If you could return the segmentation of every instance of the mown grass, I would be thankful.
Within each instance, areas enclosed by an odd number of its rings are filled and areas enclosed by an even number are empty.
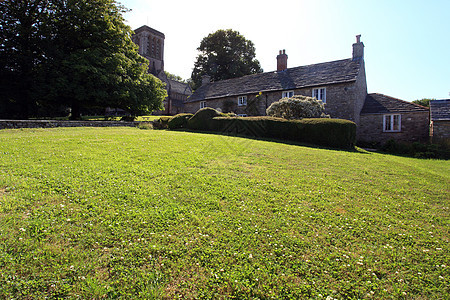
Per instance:
[[[0,298],[28,299],[57,298],[89,299],[110,298],[145,299],[174,298],[225,299],[303,299],[310,298],[363,299],[449,299],[449,162],[398,157],[373,153],[339,151],[209,134],[163,131],[144,131],[133,128],[61,128],[55,129],[0,130]]]

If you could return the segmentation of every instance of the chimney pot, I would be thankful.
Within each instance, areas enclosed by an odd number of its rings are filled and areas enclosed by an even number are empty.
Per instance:
[[[353,44],[353,48],[352,59],[355,60],[359,60],[364,59],[364,44],[360,41],[361,35],[357,35],[356,38],[356,42],[357,43]]]

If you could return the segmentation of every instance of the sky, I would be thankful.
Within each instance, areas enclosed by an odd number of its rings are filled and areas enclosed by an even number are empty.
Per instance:
[[[355,36],[360,34],[365,47],[364,54],[367,82],[369,93],[380,93],[408,101],[425,98],[450,99],[450,0],[272,0],[230,0],[222,1],[200,0],[116,0],[131,11],[124,14],[127,25],[134,29],[147,25],[165,34],[164,63],[165,70],[186,79],[190,77],[197,56],[200,43],[203,38],[220,29],[234,29],[255,44],[256,56],[265,72],[276,70],[276,57],[279,51],[285,49],[288,56],[288,68],[349,58],[352,56],[352,45],[356,40]]]

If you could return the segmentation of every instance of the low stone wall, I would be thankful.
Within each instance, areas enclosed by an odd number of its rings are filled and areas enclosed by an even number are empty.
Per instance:
[[[122,126],[131,127],[135,127],[141,122],[111,121],[71,121],[49,120],[0,120],[0,129],[8,129],[31,128],[44,128],[67,127],[117,127]]]

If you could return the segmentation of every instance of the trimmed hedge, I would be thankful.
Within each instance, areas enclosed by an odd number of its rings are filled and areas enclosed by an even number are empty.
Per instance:
[[[223,114],[216,110],[212,108],[207,107],[199,110],[189,119],[187,124],[187,128],[194,130],[206,130],[204,131],[212,130],[210,127],[210,120],[214,118],[214,117],[223,116]]]
[[[174,116],[169,120],[168,124],[168,128],[170,129],[174,129],[187,128],[188,121],[193,115],[194,114],[186,113],[182,113]]]
[[[323,146],[341,148],[354,148],[356,141],[356,123],[347,120],[337,119],[318,118],[297,120],[288,120],[270,117],[237,117],[233,118],[215,117],[208,122],[208,127],[202,130],[211,130],[228,134],[234,134],[256,137],[281,139],[314,144]]]

